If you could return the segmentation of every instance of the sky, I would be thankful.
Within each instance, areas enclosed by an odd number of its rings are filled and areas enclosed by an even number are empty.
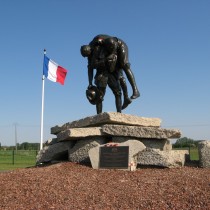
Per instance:
[[[98,0],[38,0],[34,1],[22,0],[16,1],[12,0],[2,1],[0,3],[0,24],[1,28],[0,45],[1,75],[0,92],[1,98],[0,121],[0,141],[2,146],[10,146],[15,145],[15,139],[18,143],[29,142],[40,142],[41,103],[42,89],[43,50],[47,49],[47,56],[68,70],[64,86],[45,79],[44,130],[44,141],[55,136],[50,134],[51,127],[97,114],[95,106],[89,103],[86,97],[85,92],[88,85],[87,64],[87,59],[80,55],[80,46],[87,44],[98,34],[106,34],[117,37],[125,41],[129,49],[129,59],[141,96],[133,101],[122,113],[136,115],[142,117],[158,118],[162,120],[161,127],[168,129],[179,129],[183,136],[197,140],[210,140],[210,81],[210,0],[204,0],[109,0],[104,1]],[[114,96],[108,87],[103,106],[103,112],[116,112]],[[133,93],[127,80],[129,95]]]

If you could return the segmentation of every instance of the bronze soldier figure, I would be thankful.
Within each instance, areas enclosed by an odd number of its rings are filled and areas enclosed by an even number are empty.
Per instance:
[[[116,38],[111,37],[107,35],[98,35],[87,45],[81,46],[81,52],[82,56],[88,58],[88,71],[89,85],[86,94],[88,99],[91,103],[96,105],[97,113],[98,114],[102,112],[102,104],[103,98],[105,94],[107,83],[115,96],[115,100],[117,112],[121,112],[121,110],[127,107],[131,102],[131,100],[128,96],[126,81],[123,75],[122,70],[124,70],[128,79],[131,84],[133,91],[132,99],[139,97],[140,95],[136,85],[134,77],[129,65],[128,60],[128,52],[127,45],[123,41]],[[93,75],[93,70],[96,69],[95,82],[96,87],[92,85]],[[124,98],[124,102],[122,107],[121,92],[122,87]]]

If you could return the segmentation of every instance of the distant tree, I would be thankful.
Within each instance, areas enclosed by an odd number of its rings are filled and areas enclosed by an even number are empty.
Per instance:
[[[173,146],[175,148],[190,147],[198,145],[196,144],[198,143],[194,140],[186,137],[184,137],[177,139],[177,140]]]
[[[34,143],[24,142],[18,145],[18,150],[39,150],[39,143]]]
[[[18,149],[21,150],[29,150],[29,143],[28,142],[24,142],[20,144]]]

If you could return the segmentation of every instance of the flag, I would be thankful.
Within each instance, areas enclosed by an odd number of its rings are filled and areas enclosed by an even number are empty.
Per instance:
[[[54,82],[57,82],[63,85],[64,85],[65,78],[67,73],[67,70],[60,66],[52,60],[50,59],[45,55],[44,56],[43,71],[43,75],[50,80]]]

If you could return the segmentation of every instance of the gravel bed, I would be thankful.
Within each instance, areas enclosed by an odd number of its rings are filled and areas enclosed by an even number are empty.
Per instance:
[[[0,209],[5,210],[9,209],[14,210],[45,210],[52,209],[61,210],[94,209],[147,209],[161,210],[168,209],[196,209],[210,209],[210,169],[193,167],[185,167],[173,169],[145,168],[139,168],[134,172],[119,170],[95,170],[90,167],[69,162],[65,162],[43,167],[39,167],[20,169],[8,172],[0,173]]]

